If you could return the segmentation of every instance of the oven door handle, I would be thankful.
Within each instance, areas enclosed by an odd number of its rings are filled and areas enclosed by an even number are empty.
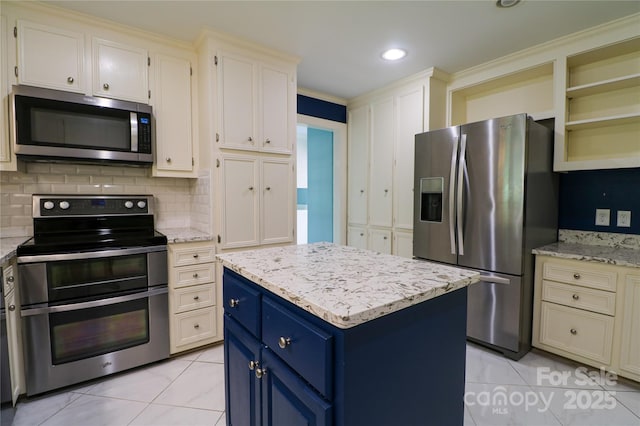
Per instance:
[[[123,248],[110,250],[88,251],[73,253],[66,253],[43,255],[32,255],[18,256],[16,261],[20,264],[39,262],[47,262],[73,260],[83,260],[97,258],[112,257],[155,252],[166,251],[168,246],[164,245],[159,245],[157,246],[145,246],[129,248]]]
[[[169,293],[168,292],[168,286],[160,286],[141,293],[137,293],[133,294],[92,301],[55,306],[38,307],[22,310],[21,315],[22,317],[45,314],[71,311],[99,307],[146,298]]]

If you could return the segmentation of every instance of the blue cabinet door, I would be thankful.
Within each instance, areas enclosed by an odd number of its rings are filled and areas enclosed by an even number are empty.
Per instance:
[[[330,426],[332,422],[332,406],[318,395],[312,388],[290,370],[270,349],[264,348],[262,354],[262,367],[266,372],[261,379],[262,399],[262,425],[267,426]]]
[[[254,372],[257,366],[253,366],[253,371],[250,367],[251,362],[260,364],[260,343],[232,318],[225,314],[224,319],[224,327],[225,377],[226,409],[227,424],[231,426],[257,426],[261,424],[259,382]]]

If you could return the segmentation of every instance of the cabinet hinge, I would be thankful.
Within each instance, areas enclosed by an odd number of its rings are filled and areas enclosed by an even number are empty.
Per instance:
[[[220,166],[220,160],[218,159],[216,159],[216,167],[219,168]]]
[[[13,32],[14,38],[17,38],[17,26],[14,26]]]
[[[192,156],[192,166],[195,166],[195,160]]]
[[[221,243],[221,237],[219,234],[217,237],[217,242],[220,243]]]
[[[18,77],[18,67],[16,66],[15,65],[14,70],[15,77]]]
[[[148,98],[151,99],[151,92],[152,91],[148,90]]]
[[[217,55],[215,56],[214,57],[214,63],[216,67],[218,64],[218,59]]]
[[[193,70],[191,66],[190,68],[190,76],[194,75],[193,74]]]
[[[216,142],[219,142],[220,137],[219,139],[219,133],[216,133]]]
[[[152,65],[150,63],[150,57],[148,56],[147,60],[148,58],[148,66]]]

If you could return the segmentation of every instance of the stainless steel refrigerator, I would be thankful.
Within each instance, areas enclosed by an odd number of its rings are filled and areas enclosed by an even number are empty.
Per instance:
[[[482,281],[468,288],[467,334],[469,339],[501,351],[507,357],[518,359],[528,352],[531,346],[532,309],[534,264],[531,249],[557,240],[558,176],[552,172],[553,136],[551,130],[535,122],[525,113],[418,134],[415,138],[414,225],[413,251],[415,257],[480,271]]]

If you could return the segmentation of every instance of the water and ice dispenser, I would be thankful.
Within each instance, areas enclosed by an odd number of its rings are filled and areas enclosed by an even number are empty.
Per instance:
[[[432,177],[428,178],[420,178],[420,192],[421,196],[420,201],[420,217],[421,221],[434,222],[442,222],[443,208],[443,199],[444,177]]]

